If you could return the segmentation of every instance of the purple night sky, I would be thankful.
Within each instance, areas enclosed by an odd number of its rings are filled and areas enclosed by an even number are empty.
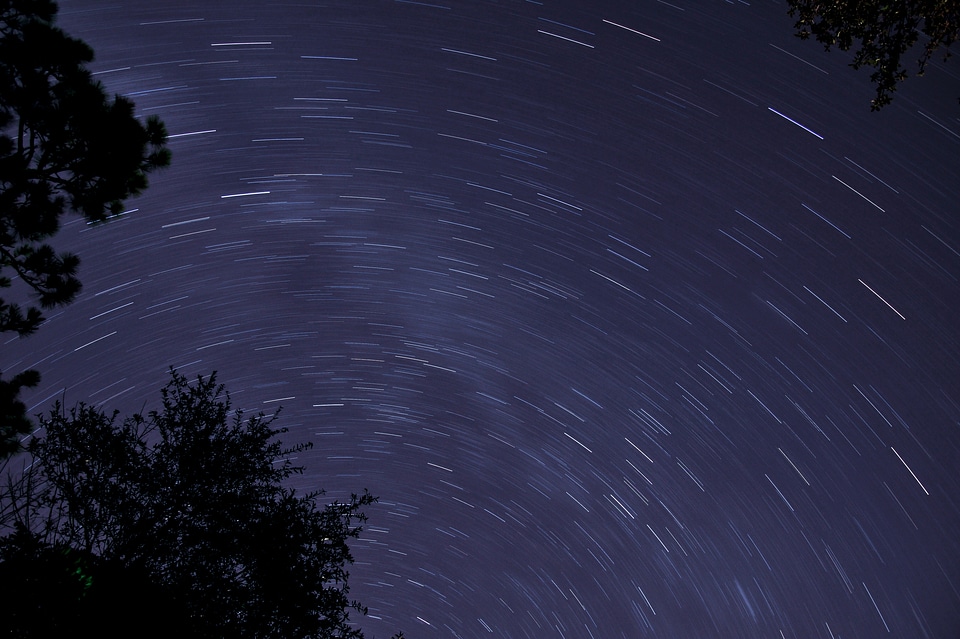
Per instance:
[[[663,1],[381,0],[183,2],[66,0],[59,25],[95,48],[97,78],[167,124],[174,161],[122,218],[94,228],[72,218],[54,243],[81,255],[84,292],[28,339],[6,338],[3,371],[36,367],[44,382],[28,399],[34,414],[61,397],[131,412],[156,405],[170,365],[191,377],[217,370],[240,409],[271,412],[281,404],[290,442],[313,440],[299,485],[327,489],[331,499],[367,488],[381,497],[356,548],[351,593],[370,607],[361,624],[369,637],[545,639],[857,639],[877,637],[955,639],[960,633],[960,162],[960,63],[933,64],[924,78],[907,80],[886,109],[871,113],[869,72],[849,69],[850,55],[796,39],[784,2]]]

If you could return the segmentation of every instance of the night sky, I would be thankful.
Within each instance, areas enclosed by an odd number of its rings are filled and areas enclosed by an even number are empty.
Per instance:
[[[924,78],[908,80],[882,112],[871,113],[869,72],[849,69],[850,55],[796,39],[784,2],[503,0],[210,1],[62,1],[60,26],[95,47],[97,79],[166,122],[174,161],[120,219],[94,227],[72,218],[54,243],[81,255],[84,292],[28,339],[6,338],[2,369],[40,369],[44,382],[28,399],[37,413],[59,398],[129,412],[156,407],[170,365],[191,377],[217,370],[239,409],[281,413],[288,443],[314,440],[298,484],[336,499],[367,488],[381,497],[356,548],[351,593],[370,607],[361,624],[370,638],[404,630],[408,637],[849,639],[882,637],[955,638],[960,634],[960,284],[960,63],[933,64]]]

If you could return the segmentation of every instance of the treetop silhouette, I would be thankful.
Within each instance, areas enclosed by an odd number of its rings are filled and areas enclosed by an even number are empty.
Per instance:
[[[82,286],[77,276],[79,257],[69,253],[57,253],[47,240],[59,231],[62,217],[69,212],[80,215],[90,222],[101,222],[122,212],[124,200],[142,192],[148,185],[147,174],[170,163],[164,125],[155,115],[142,122],[134,116],[134,103],[121,96],[110,97],[84,66],[93,60],[92,48],[54,26],[57,4],[49,0],[0,0],[0,288],[10,289],[18,281],[23,294],[36,298],[25,306],[8,298],[0,298],[0,332],[15,332],[21,336],[33,334],[44,320],[42,311],[72,302]],[[0,459],[17,449],[17,438],[30,430],[30,422],[18,397],[21,388],[34,386],[40,381],[37,371],[25,371],[8,380],[0,380]]]

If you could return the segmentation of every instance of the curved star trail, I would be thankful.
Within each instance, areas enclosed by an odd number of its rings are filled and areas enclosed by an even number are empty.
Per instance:
[[[782,3],[505,1],[131,2],[120,5],[71,0],[62,5],[61,26],[94,46],[99,80],[167,122],[174,162],[122,218],[94,228],[73,220],[57,240],[82,256],[83,295],[30,338],[6,343],[3,370],[36,366],[45,378],[31,401],[38,412],[59,397],[130,411],[153,405],[170,365],[191,376],[218,370],[239,408],[282,412],[291,437],[318,443],[301,461],[304,488],[325,487],[331,499],[367,487],[381,498],[356,549],[352,594],[368,605],[367,636],[563,638],[701,637],[784,638],[949,637],[960,631],[960,545],[958,541],[960,232],[958,227],[960,124],[956,64],[934,65],[922,79],[908,81],[885,110],[871,114],[868,74],[848,69],[848,55],[796,40]]]

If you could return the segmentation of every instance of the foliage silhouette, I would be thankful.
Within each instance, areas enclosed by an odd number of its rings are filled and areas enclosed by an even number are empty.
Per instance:
[[[960,4],[955,0],[905,0],[894,2],[879,0],[834,0],[823,2],[815,0],[788,0],[790,16],[797,18],[795,25],[798,37],[806,39],[812,36],[829,50],[833,45],[846,52],[858,43],[851,66],[856,69],[866,66],[875,68],[869,79],[876,85],[876,95],[871,102],[871,110],[877,110],[890,103],[897,84],[909,76],[900,59],[918,42],[922,34],[925,38],[918,62],[917,75],[923,75],[926,65],[940,47],[948,47],[960,37]]]
[[[143,575],[67,546],[48,544],[22,526],[17,526],[14,532],[0,541],[0,599],[4,604],[4,614],[0,621],[0,635],[14,639],[52,639],[67,636],[80,628],[95,630],[98,636],[108,638],[133,636],[161,639],[172,637],[195,638],[184,605]]]
[[[11,288],[16,281],[23,294],[37,298],[24,308],[12,300],[0,297],[0,332],[17,332],[21,337],[34,333],[44,320],[42,311],[72,302],[82,286],[77,276],[79,260],[75,254],[58,253],[45,241],[58,232],[64,213],[81,214],[88,222],[102,222],[123,212],[123,201],[148,187],[147,173],[169,164],[165,127],[156,116],[141,123],[134,115],[134,103],[121,96],[110,97],[84,66],[94,58],[91,48],[53,25],[58,6],[51,0],[0,0],[0,288]],[[36,386],[40,376],[33,370],[0,382],[0,459],[16,451],[18,438],[31,430],[25,408],[18,398],[21,389]]]
[[[12,531],[0,548],[0,576],[31,574],[22,565],[49,565],[49,557],[80,561],[91,582],[86,587],[64,578],[68,594],[81,587],[75,618],[87,618],[115,593],[132,590],[123,583],[139,584],[171,610],[193,637],[250,639],[363,638],[362,631],[350,623],[350,610],[367,613],[360,603],[349,598],[347,566],[353,561],[347,541],[358,537],[366,517],[362,509],[376,501],[368,492],[319,507],[320,492],[301,494],[285,485],[287,479],[303,470],[288,459],[310,445],[285,449],[277,438],[287,430],[272,426],[278,414],[247,417],[231,408],[229,396],[213,375],[192,382],[171,370],[171,379],[162,392],[162,408],[145,416],[138,414],[123,419],[83,403],[68,411],[58,404],[40,422],[43,433],[28,443],[29,463],[20,475],[11,478],[2,497],[0,524]]]

